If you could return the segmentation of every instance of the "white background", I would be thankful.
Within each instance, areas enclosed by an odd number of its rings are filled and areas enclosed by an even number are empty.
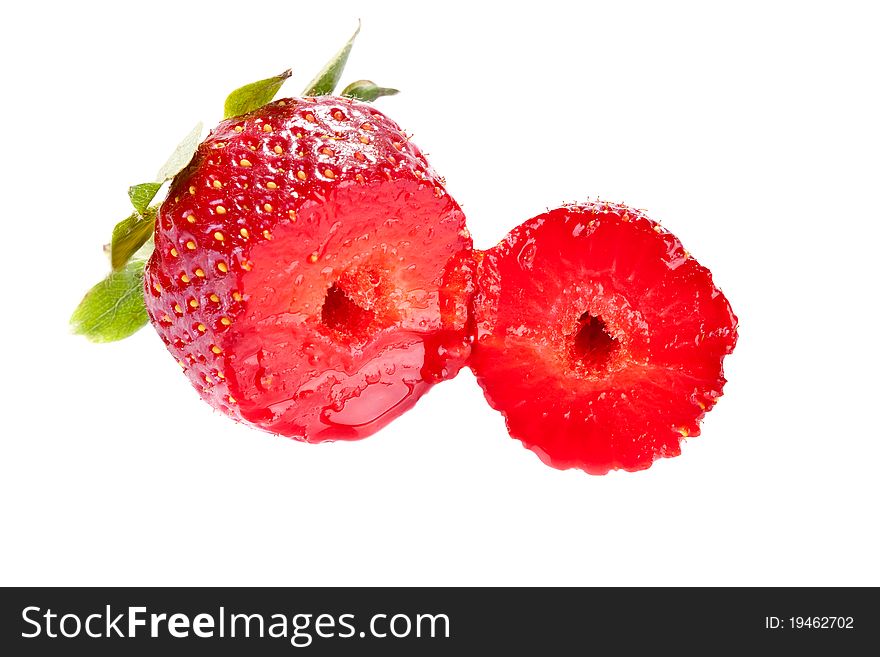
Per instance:
[[[878,40],[870,3],[539,3],[527,10],[486,3],[210,2],[16,4],[6,7],[0,31],[2,184],[2,436],[0,584],[234,585],[437,584],[880,585],[877,509],[880,438],[877,422],[878,323]],[[596,477],[550,469],[506,435],[501,416],[487,407],[469,371],[432,391],[413,411],[361,443],[312,446],[275,438],[233,423],[200,402],[151,328],[120,344],[94,345],[68,334],[67,318],[85,291],[108,268],[101,250],[115,221],[128,214],[127,185],[150,179],[174,146],[199,118],[215,124],[228,90],[293,66],[285,93],[294,96],[350,34],[360,16],[364,25],[343,82],[367,76],[404,92],[377,105],[412,133],[466,211],[478,247],[489,247],[518,222],[565,201],[593,198],[628,202],[662,221],[714,275],[741,319],[740,344],[726,363],[727,393],[679,458],[659,462],[647,472]]]

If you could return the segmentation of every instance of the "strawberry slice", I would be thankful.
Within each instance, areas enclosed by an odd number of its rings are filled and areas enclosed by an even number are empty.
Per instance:
[[[310,442],[363,438],[412,406],[434,383],[455,376],[469,354],[466,313],[468,280],[456,271],[460,255],[472,247],[463,214],[419,151],[395,123],[369,105],[341,97],[285,99],[220,124],[200,146],[191,164],[176,178],[156,221],[155,250],[145,270],[146,301],[151,321],[202,397],[221,411],[261,429]]]
[[[494,248],[477,254],[477,293],[474,301],[476,338],[470,364],[490,404],[505,415],[509,432],[551,466],[603,474],[613,469],[638,470],[649,467],[656,458],[679,455],[682,438],[699,434],[699,421],[723,392],[722,358],[735,348],[737,321],[726,298],[713,283],[711,273],[686,252],[677,238],[640,213],[621,205],[599,204],[565,206],[533,218],[512,231]]]

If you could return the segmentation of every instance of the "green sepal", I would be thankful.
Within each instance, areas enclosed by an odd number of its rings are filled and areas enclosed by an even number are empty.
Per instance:
[[[304,96],[320,96],[332,94],[338,84],[346,64],[354,42],[360,31],[361,27],[360,21],[358,21],[358,27],[352,36],[342,48],[327,62],[323,68],[306,88],[303,93]]]
[[[226,99],[224,106],[224,119],[246,114],[267,104],[273,100],[283,84],[291,75],[291,70],[289,69],[279,75],[245,85],[230,93]]]
[[[149,248],[145,247],[121,268],[113,271],[103,280],[89,290],[72,315],[70,321],[71,329],[75,334],[82,335],[93,342],[110,342],[127,338],[146,324],[148,319],[143,292],[143,279],[145,263],[153,247],[150,243]]]
[[[133,213],[114,227],[110,248],[111,267],[115,270],[121,267],[146,243],[153,233],[157,211],[156,206],[145,210],[144,214]]]
[[[203,125],[200,121],[193,129],[178,145],[175,150],[157,174],[156,181],[163,182],[172,179],[189,164],[195,154],[201,139]]]
[[[145,213],[150,203],[157,194],[163,183],[163,180],[158,182],[150,182],[132,186],[128,190],[128,194],[131,201],[132,205],[137,212],[141,214]]]
[[[380,87],[370,80],[359,80],[351,83],[343,89],[340,95],[346,97],[352,98],[367,102],[375,101],[379,97],[395,95],[399,93],[399,89]]]

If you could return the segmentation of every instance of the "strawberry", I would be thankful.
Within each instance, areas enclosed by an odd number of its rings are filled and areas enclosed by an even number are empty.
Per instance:
[[[688,255],[677,239],[642,214],[620,205],[591,204],[562,207],[526,222],[490,251],[474,252],[462,212],[421,153],[395,123],[365,103],[398,91],[359,79],[333,95],[360,27],[298,97],[272,102],[291,71],[237,88],[225,99],[223,120],[201,144],[202,124],[196,125],[153,179],[128,188],[133,212],[115,226],[109,246],[111,272],[87,293],[71,317],[72,330],[96,342],[120,341],[151,322],[200,395],[213,407],[256,428],[310,442],[357,439],[369,435],[412,406],[432,386],[470,365],[490,404],[505,415],[510,433],[552,466],[603,474],[611,469],[640,470],[659,457],[678,455],[682,438],[699,434],[699,421],[720,397],[724,383],[722,360],[735,347],[737,320],[709,272]],[[152,201],[169,182],[167,197],[160,206]]]
[[[149,319],[204,400],[233,417],[264,430],[312,442],[365,437],[413,405],[434,383],[456,375],[469,353],[466,329],[465,296],[467,283],[450,263],[472,246],[462,213],[438,177],[398,125],[371,106],[346,98],[326,96],[318,98],[287,98],[219,124],[199,147],[190,165],[176,177],[155,221],[155,249],[145,269],[144,286]]]
[[[726,298],[713,283],[711,273],[686,252],[677,238],[641,213],[621,205],[599,203],[561,207],[531,219],[512,231],[495,248],[477,254],[477,292],[474,300],[476,337],[470,364],[490,404],[505,415],[509,432],[548,464],[561,469],[576,467],[598,475],[613,469],[638,470],[649,467],[656,458],[679,455],[682,437],[699,435],[699,420],[713,407],[725,384],[721,360],[736,346],[737,320]]]

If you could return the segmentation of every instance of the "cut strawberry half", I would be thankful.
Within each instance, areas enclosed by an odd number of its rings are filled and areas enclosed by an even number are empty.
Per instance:
[[[735,347],[737,320],[723,294],[712,282],[711,274],[686,252],[677,238],[640,213],[621,205],[590,204],[563,207],[526,221],[492,249],[477,253],[477,293],[474,301],[476,338],[470,364],[490,404],[505,415],[509,432],[550,465],[561,469],[576,467],[598,475],[613,469],[638,470],[649,467],[656,458],[679,455],[682,438],[699,434],[699,420],[714,405],[724,386],[722,359]]]
[[[202,396],[218,409],[267,431],[314,442],[365,437],[410,407],[433,383],[456,375],[470,352],[465,315],[449,310],[467,307],[466,281],[455,271],[459,253],[472,248],[462,213],[422,155],[395,123],[368,105],[337,97],[286,99],[220,124],[201,145],[191,165],[177,177],[159,213],[155,236],[156,248],[146,268],[145,285],[149,317]]]

